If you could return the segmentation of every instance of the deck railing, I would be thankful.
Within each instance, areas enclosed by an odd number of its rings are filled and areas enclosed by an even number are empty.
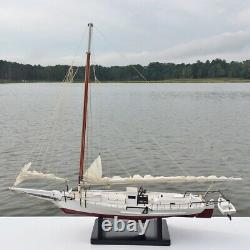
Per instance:
[[[111,203],[98,202],[92,201],[87,201],[86,205],[90,204],[95,205],[106,207],[124,209],[130,208],[145,209],[145,207],[147,207],[152,211],[174,210],[181,209],[194,209],[203,208],[207,205],[211,205],[214,204],[213,201],[209,202],[195,202],[180,204],[157,204],[142,206],[137,206],[129,207],[131,206],[117,204]]]

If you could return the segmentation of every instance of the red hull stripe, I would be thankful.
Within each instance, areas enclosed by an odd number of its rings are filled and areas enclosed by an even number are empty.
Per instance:
[[[213,209],[206,209],[202,212],[197,214],[186,215],[178,216],[147,216],[149,217],[141,216],[123,216],[119,215],[118,214],[118,218],[122,219],[141,220],[158,218],[175,217],[188,217],[207,218],[211,218],[213,214]],[[65,208],[61,208],[61,210],[65,213],[69,214],[86,216],[97,217],[112,218],[117,215],[109,215],[94,213],[90,213],[78,211],[72,210]]]

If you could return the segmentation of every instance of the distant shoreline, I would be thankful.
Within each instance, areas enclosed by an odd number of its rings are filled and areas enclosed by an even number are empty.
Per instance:
[[[250,60],[241,61],[241,62],[234,61],[228,62],[218,58],[211,61],[207,60],[204,62],[199,61],[192,63],[181,63],[177,64],[169,62],[162,63],[158,62],[151,62],[146,66],[138,64],[122,66],[111,66],[91,65],[90,80],[98,79],[102,82],[137,83],[144,83],[148,81],[160,83],[195,83],[240,82],[250,82]],[[0,82],[60,82],[64,79],[73,79],[77,82],[82,82],[85,76],[85,66],[77,66],[61,65],[47,66],[23,64],[0,60]]]
[[[250,79],[230,78],[202,78],[198,79],[170,79],[155,81],[101,81],[101,83],[250,83]],[[61,82],[55,81],[12,81],[0,80],[0,84],[19,83],[59,83]],[[78,81],[76,82],[72,82],[75,83],[81,83]]]

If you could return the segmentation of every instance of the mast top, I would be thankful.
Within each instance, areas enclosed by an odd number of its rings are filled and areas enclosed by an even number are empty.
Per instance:
[[[88,23],[89,31],[88,42],[87,53],[90,53],[91,49],[91,43],[92,35],[93,23]]]

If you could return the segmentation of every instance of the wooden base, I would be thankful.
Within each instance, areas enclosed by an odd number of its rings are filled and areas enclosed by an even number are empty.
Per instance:
[[[162,218],[157,219],[153,219],[149,220],[149,224],[147,229],[144,235],[139,235],[138,232],[130,232],[126,230],[122,232],[116,232],[112,229],[109,233],[102,230],[102,226],[103,218],[98,217],[100,218],[96,219],[94,225],[91,237],[91,244],[110,245],[141,245],[164,246],[170,246],[171,242],[167,224],[166,220],[160,219]],[[113,219],[109,219],[113,223]],[[128,221],[123,221],[126,223]]]

